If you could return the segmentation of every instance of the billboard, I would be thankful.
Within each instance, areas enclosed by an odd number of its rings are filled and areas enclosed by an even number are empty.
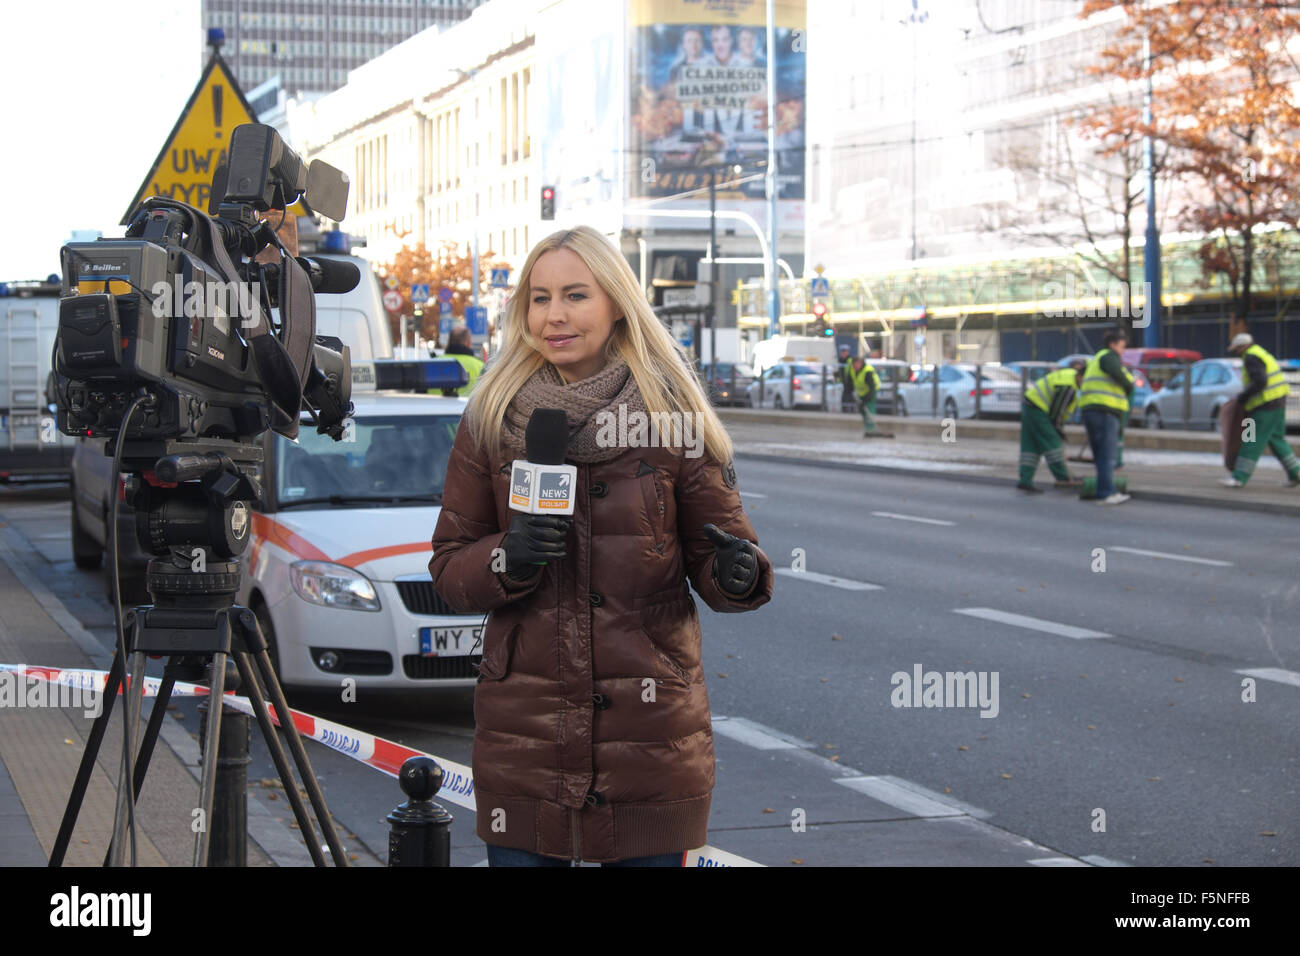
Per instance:
[[[629,114],[628,198],[664,198],[707,185],[713,169],[719,164],[742,166],[742,177],[762,173],[767,156],[767,71],[776,70],[776,136],[779,197],[784,200],[804,200],[805,91],[806,75],[806,14],[804,0],[778,0],[775,4],[775,52],[767,49],[765,0],[629,0]],[[766,196],[762,176],[731,189],[719,189],[719,198],[761,200]]]

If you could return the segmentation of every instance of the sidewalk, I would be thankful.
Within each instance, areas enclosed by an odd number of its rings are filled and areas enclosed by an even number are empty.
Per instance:
[[[773,412],[744,409],[719,409],[739,455],[864,468],[1007,485],[1009,491],[1018,480],[1019,422],[957,420],[951,433],[952,441],[944,441],[944,425],[936,419],[877,417],[878,428],[896,435],[893,439],[863,438],[861,420],[855,415],[812,412]],[[1219,437],[1203,432],[1157,431],[1129,428],[1125,435],[1124,467],[1115,474],[1126,477],[1134,500],[1152,500],[1300,516],[1300,488],[1287,488],[1283,468],[1269,452],[1261,459],[1255,475],[1246,488],[1228,489],[1218,483],[1227,473],[1217,450]],[[1091,457],[1082,427],[1067,427],[1067,454]],[[1067,466],[1076,478],[1096,474],[1091,462],[1067,461]],[[1045,462],[1040,462],[1035,484],[1050,490],[1053,480]],[[1289,435],[1293,448],[1300,448],[1300,435]]]

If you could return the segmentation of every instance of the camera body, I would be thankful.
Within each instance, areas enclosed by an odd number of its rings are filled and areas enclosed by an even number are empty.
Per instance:
[[[205,438],[249,443],[268,428],[295,438],[301,409],[308,408],[319,431],[338,437],[351,410],[349,352],[339,339],[315,335],[314,286],[320,279],[282,250],[273,230],[258,214],[285,208],[314,189],[321,212],[341,220],[346,203],[347,177],[317,160],[308,169],[271,127],[246,123],[231,134],[228,166],[221,166],[214,177],[215,217],[177,201],[152,196],[132,215],[125,238],[69,243],[61,249],[63,277],[53,364],[58,430],[73,436],[116,436],[134,399],[144,398],[126,428],[125,442],[202,442]],[[281,249],[280,263],[263,265],[253,260],[260,250],[272,245]],[[278,307],[278,323],[271,323],[272,309]]]

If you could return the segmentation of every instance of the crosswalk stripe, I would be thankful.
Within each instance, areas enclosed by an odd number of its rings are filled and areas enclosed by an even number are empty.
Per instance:
[[[906,782],[892,776],[863,776],[834,779],[835,783],[849,788],[910,815],[925,818],[964,816],[970,815],[966,809],[941,801],[908,786]]]
[[[882,586],[866,582],[856,581],[810,571],[797,571],[793,569],[784,567],[778,567],[773,570],[777,574],[849,590],[861,591],[880,590]]]
[[[1075,639],[1107,638],[1112,636],[1107,633],[985,607],[955,608],[956,613],[1023,628]]]

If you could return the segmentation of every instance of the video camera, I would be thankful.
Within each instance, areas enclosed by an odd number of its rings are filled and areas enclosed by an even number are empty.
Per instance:
[[[216,217],[177,201],[153,196],[140,205],[130,220],[125,238],[69,243],[61,251],[63,278],[53,365],[59,430],[72,436],[115,436],[129,407],[138,397],[142,410],[126,426],[125,470],[145,470],[132,462],[161,450],[213,441],[249,443],[269,427],[288,438],[296,438],[301,410],[308,409],[318,430],[338,440],[350,411],[350,353],[338,338],[315,335],[315,292],[347,292],[361,279],[355,266],[335,260],[297,259],[287,254],[263,213],[287,209],[302,196],[327,217],[343,219],[349,185],[345,174],[318,160],[307,167],[270,126],[245,123],[232,132],[226,165],[216,173],[212,194]],[[264,265],[252,260],[268,245],[280,249],[280,263]],[[278,323],[271,323],[271,308],[278,308]]]

